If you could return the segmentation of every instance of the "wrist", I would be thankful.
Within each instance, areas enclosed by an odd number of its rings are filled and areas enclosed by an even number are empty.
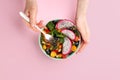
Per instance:
[[[32,2],[37,0],[26,0],[26,2]]]
[[[25,0],[28,1],[37,1],[35,0]]]
[[[75,20],[77,21],[86,20],[86,15],[84,14],[82,15],[76,16]]]

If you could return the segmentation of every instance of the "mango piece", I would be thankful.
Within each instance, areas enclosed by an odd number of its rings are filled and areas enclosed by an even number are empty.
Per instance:
[[[52,51],[50,55],[52,57],[56,57],[57,53],[54,51]]]
[[[72,47],[72,51],[76,51],[77,48],[74,44]]]
[[[60,54],[56,55],[57,58],[61,58],[62,56],[62,54]]]
[[[43,49],[45,50],[47,48],[46,45],[43,45]]]

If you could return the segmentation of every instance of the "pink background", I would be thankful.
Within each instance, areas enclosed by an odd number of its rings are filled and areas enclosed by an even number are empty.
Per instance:
[[[30,30],[26,27],[22,21],[20,16],[18,14],[19,11],[23,10],[24,6],[24,0],[0,0],[0,80],[120,80],[120,35],[119,37],[120,31],[120,1],[118,0],[90,0],[87,17],[88,19],[88,23],[91,33],[91,37],[90,42],[86,49],[81,53],[77,55],[75,55],[69,59],[61,61],[55,61],[50,59],[43,54],[41,52],[39,48],[38,41],[38,37],[39,33],[36,33]],[[74,0],[39,0],[39,3],[38,20],[43,19],[44,19],[46,23],[48,21],[52,19],[61,18],[66,18],[74,20],[75,14],[75,9],[76,1]]]

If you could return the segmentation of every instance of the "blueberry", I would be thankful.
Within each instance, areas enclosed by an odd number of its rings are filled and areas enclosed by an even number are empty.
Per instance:
[[[46,49],[45,51],[49,56],[51,52],[50,49]]]
[[[55,39],[53,40],[58,41],[58,38],[56,37],[53,38]]]
[[[76,47],[77,46],[79,45],[79,41],[78,41],[74,43]]]

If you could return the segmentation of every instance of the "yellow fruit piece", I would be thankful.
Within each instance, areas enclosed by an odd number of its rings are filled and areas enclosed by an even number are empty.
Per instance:
[[[63,48],[62,47],[62,45],[59,45],[59,49]]]
[[[61,32],[60,28],[59,30],[58,28],[58,32]]]
[[[43,49],[45,50],[47,48],[46,45],[43,45]]]
[[[72,51],[76,51],[77,48],[74,44],[72,47]]]
[[[62,54],[60,54],[56,55],[57,58],[61,58],[62,56]]]
[[[58,54],[54,51],[52,51],[50,55],[52,57],[54,57]]]

